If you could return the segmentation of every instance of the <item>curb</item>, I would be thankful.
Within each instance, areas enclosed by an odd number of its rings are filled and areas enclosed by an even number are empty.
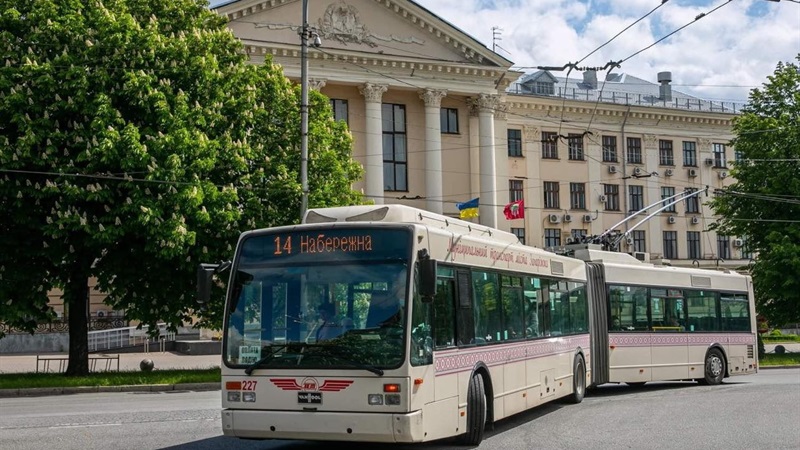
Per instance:
[[[156,392],[179,391],[212,391],[221,389],[221,383],[182,383],[171,385],[164,384],[160,385],[134,385],[112,386],[92,386],[70,387],[29,388],[13,389],[0,389],[0,398],[25,397],[31,397],[74,394],[89,393],[128,392]]]

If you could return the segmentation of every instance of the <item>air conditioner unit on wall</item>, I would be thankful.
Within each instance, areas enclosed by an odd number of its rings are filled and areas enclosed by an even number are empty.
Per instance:
[[[617,173],[617,166],[611,165],[612,166],[608,166],[608,169],[609,173]]]
[[[633,255],[637,260],[644,262],[649,262],[649,253],[643,252],[634,252]]]
[[[592,215],[590,214],[587,214],[583,215],[583,221],[584,223],[588,223],[592,222]]]
[[[744,243],[743,239],[738,238],[733,240],[733,246],[739,248],[737,247],[742,247]]]
[[[566,244],[571,244],[576,243],[576,238],[575,238],[571,236],[565,239]]]
[[[695,216],[690,219],[691,224],[699,224],[700,220],[700,218],[696,216]]]
[[[550,223],[555,224],[556,224],[560,223],[560,219],[559,215],[555,214],[549,214],[548,218]]]
[[[641,168],[637,167],[635,169],[634,167],[633,174],[636,175],[640,175],[644,172],[643,171]]]
[[[671,215],[672,216],[668,216],[667,221],[670,224],[675,224],[676,222],[676,217]]]
[[[599,202],[604,203],[607,201],[607,196],[605,195],[600,195],[599,198]]]
[[[688,176],[691,177],[697,177],[697,169],[691,168],[689,169],[688,170]]]
[[[665,176],[673,176],[674,172],[674,170],[672,169],[666,169],[665,172]]]
[[[564,222],[571,222],[572,220],[572,215],[570,214],[565,214],[564,217]]]
[[[630,235],[628,238],[627,236],[625,240],[626,244],[630,246],[634,244],[634,240],[632,236],[631,238]]]
[[[720,179],[724,179],[728,177],[728,172],[722,171],[720,172],[718,172],[718,176]]]

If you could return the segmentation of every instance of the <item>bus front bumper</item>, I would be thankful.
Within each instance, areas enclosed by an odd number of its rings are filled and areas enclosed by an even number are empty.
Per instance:
[[[312,440],[380,442],[422,442],[424,437],[422,410],[404,414],[335,412],[303,412],[223,409],[222,414],[223,435],[254,439],[279,439]]]

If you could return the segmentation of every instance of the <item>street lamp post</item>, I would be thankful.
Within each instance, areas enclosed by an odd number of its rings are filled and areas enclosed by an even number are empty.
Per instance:
[[[302,195],[300,217],[302,222],[308,207],[308,195],[309,191],[308,184],[308,92],[309,85],[308,74],[308,42],[309,38],[308,9],[308,0],[302,0],[301,47],[301,102],[300,106],[301,120],[301,185]]]

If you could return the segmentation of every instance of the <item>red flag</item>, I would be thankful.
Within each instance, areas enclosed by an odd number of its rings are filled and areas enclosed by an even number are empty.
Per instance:
[[[504,214],[507,220],[520,219],[524,218],[524,200],[520,200],[507,204],[504,208]]]

